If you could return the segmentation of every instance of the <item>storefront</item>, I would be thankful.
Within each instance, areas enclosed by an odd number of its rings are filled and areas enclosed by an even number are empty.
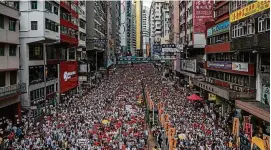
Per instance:
[[[69,61],[65,62],[61,62],[60,65],[60,94],[61,94],[60,98],[60,102],[63,102],[66,98],[71,96],[77,92],[78,80],[78,65],[76,61]]]

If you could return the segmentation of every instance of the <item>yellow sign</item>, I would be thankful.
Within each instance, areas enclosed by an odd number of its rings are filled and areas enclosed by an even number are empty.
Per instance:
[[[217,100],[216,99],[216,95],[209,93],[208,94],[208,100],[213,101]]]
[[[239,134],[239,118],[234,117],[233,124],[233,128],[232,133],[234,136],[238,136]]]
[[[270,137],[266,135],[263,135],[264,144],[265,150],[270,150],[270,139],[269,141]]]
[[[230,14],[230,21],[231,23],[247,17],[257,13],[265,10],[270,8],[270,0],[260,0],[258,1],[253,3],[234,12]]]

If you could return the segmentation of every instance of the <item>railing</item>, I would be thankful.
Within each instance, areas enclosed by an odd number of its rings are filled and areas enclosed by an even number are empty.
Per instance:
[[[0,98],[2,98],[16,94],[18,94],[25,93],[26,91],[26,84],[24,83],[19,83],[21,84],[17,84],[4,87],[0,87]]]

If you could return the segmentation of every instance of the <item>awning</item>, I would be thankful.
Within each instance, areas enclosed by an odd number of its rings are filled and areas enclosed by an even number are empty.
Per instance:
[[[270,110],[269,106],[267,106],[263,104],[258,101],[246,101],[236,100],[235,103],[236,107],[241,109],[251,114],[268,122],[270,122]]]

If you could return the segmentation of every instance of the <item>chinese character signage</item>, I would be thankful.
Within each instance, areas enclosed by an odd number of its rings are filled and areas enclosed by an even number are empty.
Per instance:
[[[107,39],[87,39],[87,42],[92,43],[100,43],[105,44],[107,41]]]
[[[230,21],[231,23],[247,17],[257,13],[265,10],[270,8],[270,0],[260,0],[258,1],[253,3],[241,9],[237,10],[234,12],[230,14]]]
[[[212,20],[213,18],[213,1],[211,0],[207,0],[209,1],[193,1],[193,19],[194,33],[204,33],[206,28],[205,23]]]
[[[230,70],[232,69],[232,63],[230,62],[209,62],[208,60],[207,64],[207,68],[221,69]]]
[[[227,32],[229,31],[229,27],[230,23],[227,19],[227,21],[225,21],[216,25],[212,27],[207,30],[207,37],[212,36],[213,36],[220,33]]]

